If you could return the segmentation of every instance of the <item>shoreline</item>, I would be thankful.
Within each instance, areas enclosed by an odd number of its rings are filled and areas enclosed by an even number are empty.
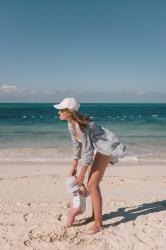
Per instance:
[[[155,166],[161,166],[166,167],[166,159],[152,159],[148,160],[144,159],[140,159],[137,161],[120,161],[117,163],[113,165],[112,164],[108,164],[108,167],[116,168],[119,167],[135,167],[148,166],[146,167]],[[11,160],[0,160],[0,164],[3,165],[16,165],[14,164],[23,165],[33,165],[31,164],[38,165],[44,165],[42,166],[49,165],[54,165],[59,163],[62,164],[70,164],[72,160],[73,159],[68,159],[62,160],[64,159],[50,160],[31,160],[33,159],[27,160],[21,160],[15,159],[17,160],[13,160],[9,159]],[[81,166],[81,159],[78,164],[78,166]]]
[[[72,147],[65,146],[67,147],[51,148],[0,148],[0,163],[7,162],[39,162],[47,163],[48,162],[58,162],[71,161],[72,159]],[[156,152],[151,152],[146,153],[146,152],[139,153],[135,152],[127,151],[127,155],[123,158],[120,158],[118,164],[123,165],[130,164],[128,165],[134,164],[132,165],[143,164],[166,164],[166,153],[164,152],[157,152],[157,149]],[[113,165],[116,166],[117,164]],[[81,158],[80,161],[81,163]]]

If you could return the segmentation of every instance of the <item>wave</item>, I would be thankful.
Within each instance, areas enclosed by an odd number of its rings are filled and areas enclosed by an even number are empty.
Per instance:
[[[19,161],[28,162],[44,162],[65,161],[71,161],[72,159],[72,151],[71,147],[63,147],[59,148],[17,148],[11,149],[13,148],[4,149],[0,149],[0,162],[15,162]],[[132,152],[128,152],[125,156],[118,161],[121,163],[132,163],[136,164],[142,161],[150,162],[153,161],[161,161],[166,162],[166,153],[156,153],[158,152],[151,153],[149,152],[145,153],[141,152],[141,153]]]

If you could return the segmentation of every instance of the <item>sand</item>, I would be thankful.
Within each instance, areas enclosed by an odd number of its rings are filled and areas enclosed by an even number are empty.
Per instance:
[[[88,235],[87,232],[92,223],[84,224],[84,219],[91,215],[91,206],[90,197],[87,198],[87,208],[86,212],[78,217],[76,222],[73,228],[63,229],[66,219],[68,204],[72,197],[66,193],[65,186],[65,179],[70,165],[70,161],[40,162],[13,162],[0,162],[0,250],[32,250],[85,249],[123,250],[130,249],[135,250],[166,249],[166,165],[162,162],[151,162],[147,164],[146,162],[131,164],[123,163],[107,168],[105,175],[101,183],[101,189],[103,197],[103,218],[104,230],[94,235]]]

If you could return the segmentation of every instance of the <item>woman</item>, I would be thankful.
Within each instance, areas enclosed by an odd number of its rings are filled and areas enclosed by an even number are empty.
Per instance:
[[[121,144],[118,138],[110,131],[100,126],[96,123],[92,121],[88,116],[82,115],[77,112],[80,106],[80,104],[73,98],[66,98],[60,103],[56,105],[52,105],[58,110],[60,120],[66,120],[68,123],[68,128],[71,135],[72,142],[73,146],[73,156],[72,163],[71,167],[69,171],[69,176],[76,175],[77,171],[78,160],[81,158],[82,162],[82,166],[78,178],[77,176],[76,184],[81,185],[83,181],[88,168],[89,168],[89,173],[87,186],[91,196],[92,204],[92,219],[94,220],[94,224],[90,229],[90,233],[97,233],[103,229],[102,222],[102,198],[100,189],[99,185],[101,181],[107,166],[110,163],[114,164],[118,159],[120,157],[124,156],[125,145]]]

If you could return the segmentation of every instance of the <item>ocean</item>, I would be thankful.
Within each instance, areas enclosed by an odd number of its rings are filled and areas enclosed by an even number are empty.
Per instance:
[[[71,140],[66,121],[60,121],[57,110],[53,108],[52,103],[36,104],[8,104],[0,103],[0,160],[16,160],[20,159],[25,160],[43,160],[70,159],[72,152],[71,145]],[[166,159],[166,104],[137,104],[87,103],[81,103],[79,113],[89,115],[92,120],[98,123],[102,126],[114,132],[122,142],[127,145],[128,158],[135,160],[143,158],[146,159],[153,159],[155,158]]]

